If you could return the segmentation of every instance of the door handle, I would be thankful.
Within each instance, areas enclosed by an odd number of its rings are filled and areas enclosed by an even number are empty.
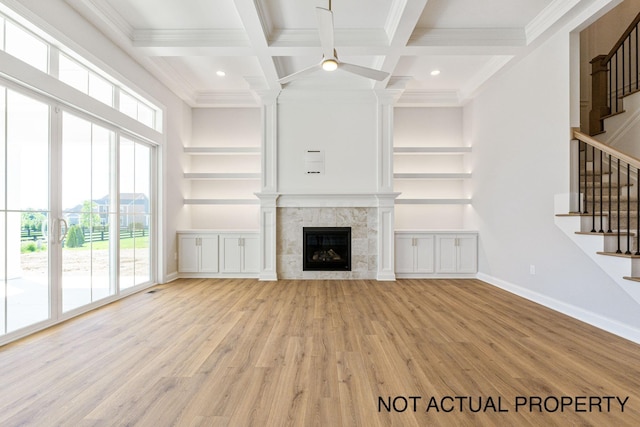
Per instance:
[[[59,228],[58,243],[62,243],[66,237],[68,230],[68,224],[66,220],[62,218],[61,217],[58,221]],[[62,232],[62,225],[64,225],[64,232]]]

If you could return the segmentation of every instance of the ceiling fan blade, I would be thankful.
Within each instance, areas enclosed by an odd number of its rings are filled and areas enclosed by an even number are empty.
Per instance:
[[[318,22],[319,33],[322,50],[325,58],[334,58],[334,33],[333,12],[328,9],[317,7],[316,11]]]
[[[316,64],[316,65],[311,66],[291,74],[280,79],[279,80],[280,84],[285,84],[290,82],[294,80],[307,74],[309,74],[317,70],[321,69],[321,65],[320,64]]]
[[[379,81],[386,79],[389,75],[389,73],[382,71],[370,68],[360,66],[352,64],[340,62],[339,64],[339,68],[345,71],[365,77]]]

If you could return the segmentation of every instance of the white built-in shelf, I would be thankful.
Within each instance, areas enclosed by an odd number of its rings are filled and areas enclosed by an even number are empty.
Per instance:
[[[197,155],[228,155],[251,154],[261,154],[261,147],[184,147],[184,151],[186,154]]]
[[[394,173],[394,179],[468,179],[472,177],[471,173]]]
[[[260,173],[184,173],[184,178],[188,179],[197,180],[253,180],[260,179],[261,176]]]
[[[396,146],[393,150],[394,155],[398,156],[409,155],[431,156],[436,155],[464,155],[472,152],[472,147],[464,146]],[[458,168],[454,166],[450,172],[441,172],[435,173],[426,171],[422,172],[403,173],[394,173],[392,177],[396,180],[466,180],[471,178],[473,174],[454,171]],[[395,200],[396,205],[465,205],[473,203],[470,198],[432,198],[428,197],[414,198],[402,198],[402,194],[398,199]],[[400,163],[400,157],[396,160]]]
[[[183,201],[185,205],[259,205],[259,199],[184,199]]]
[[[455,154],[459,154],[470,153],[472,149],[471,147],[442,147],[438,146],[436,147],[394,147],[394,154]]]
[[[439,199],[429,198],[409,199],[405,199],[399,198],[395,200],[395,204],[414,205],[428,205],[432,204],[443,205],[459,205],[472,204],[472,199],[467,199],[463,198],[459,199]]]

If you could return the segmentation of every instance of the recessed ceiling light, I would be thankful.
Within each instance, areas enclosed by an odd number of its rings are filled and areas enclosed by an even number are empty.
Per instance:
[[[226,73],[224,71],[220,70],[219,69],[216,73],[217,76],[222,77],[226,76]]]
[[[432,76],[436,76],[440,74],[440,70],[434,70],[432,71],[431,71],[430,75]]]

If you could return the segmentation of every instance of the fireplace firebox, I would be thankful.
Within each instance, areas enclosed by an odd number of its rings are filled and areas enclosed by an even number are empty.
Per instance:
[[[303,271],[351,271],[351,227],[303,227]]]

